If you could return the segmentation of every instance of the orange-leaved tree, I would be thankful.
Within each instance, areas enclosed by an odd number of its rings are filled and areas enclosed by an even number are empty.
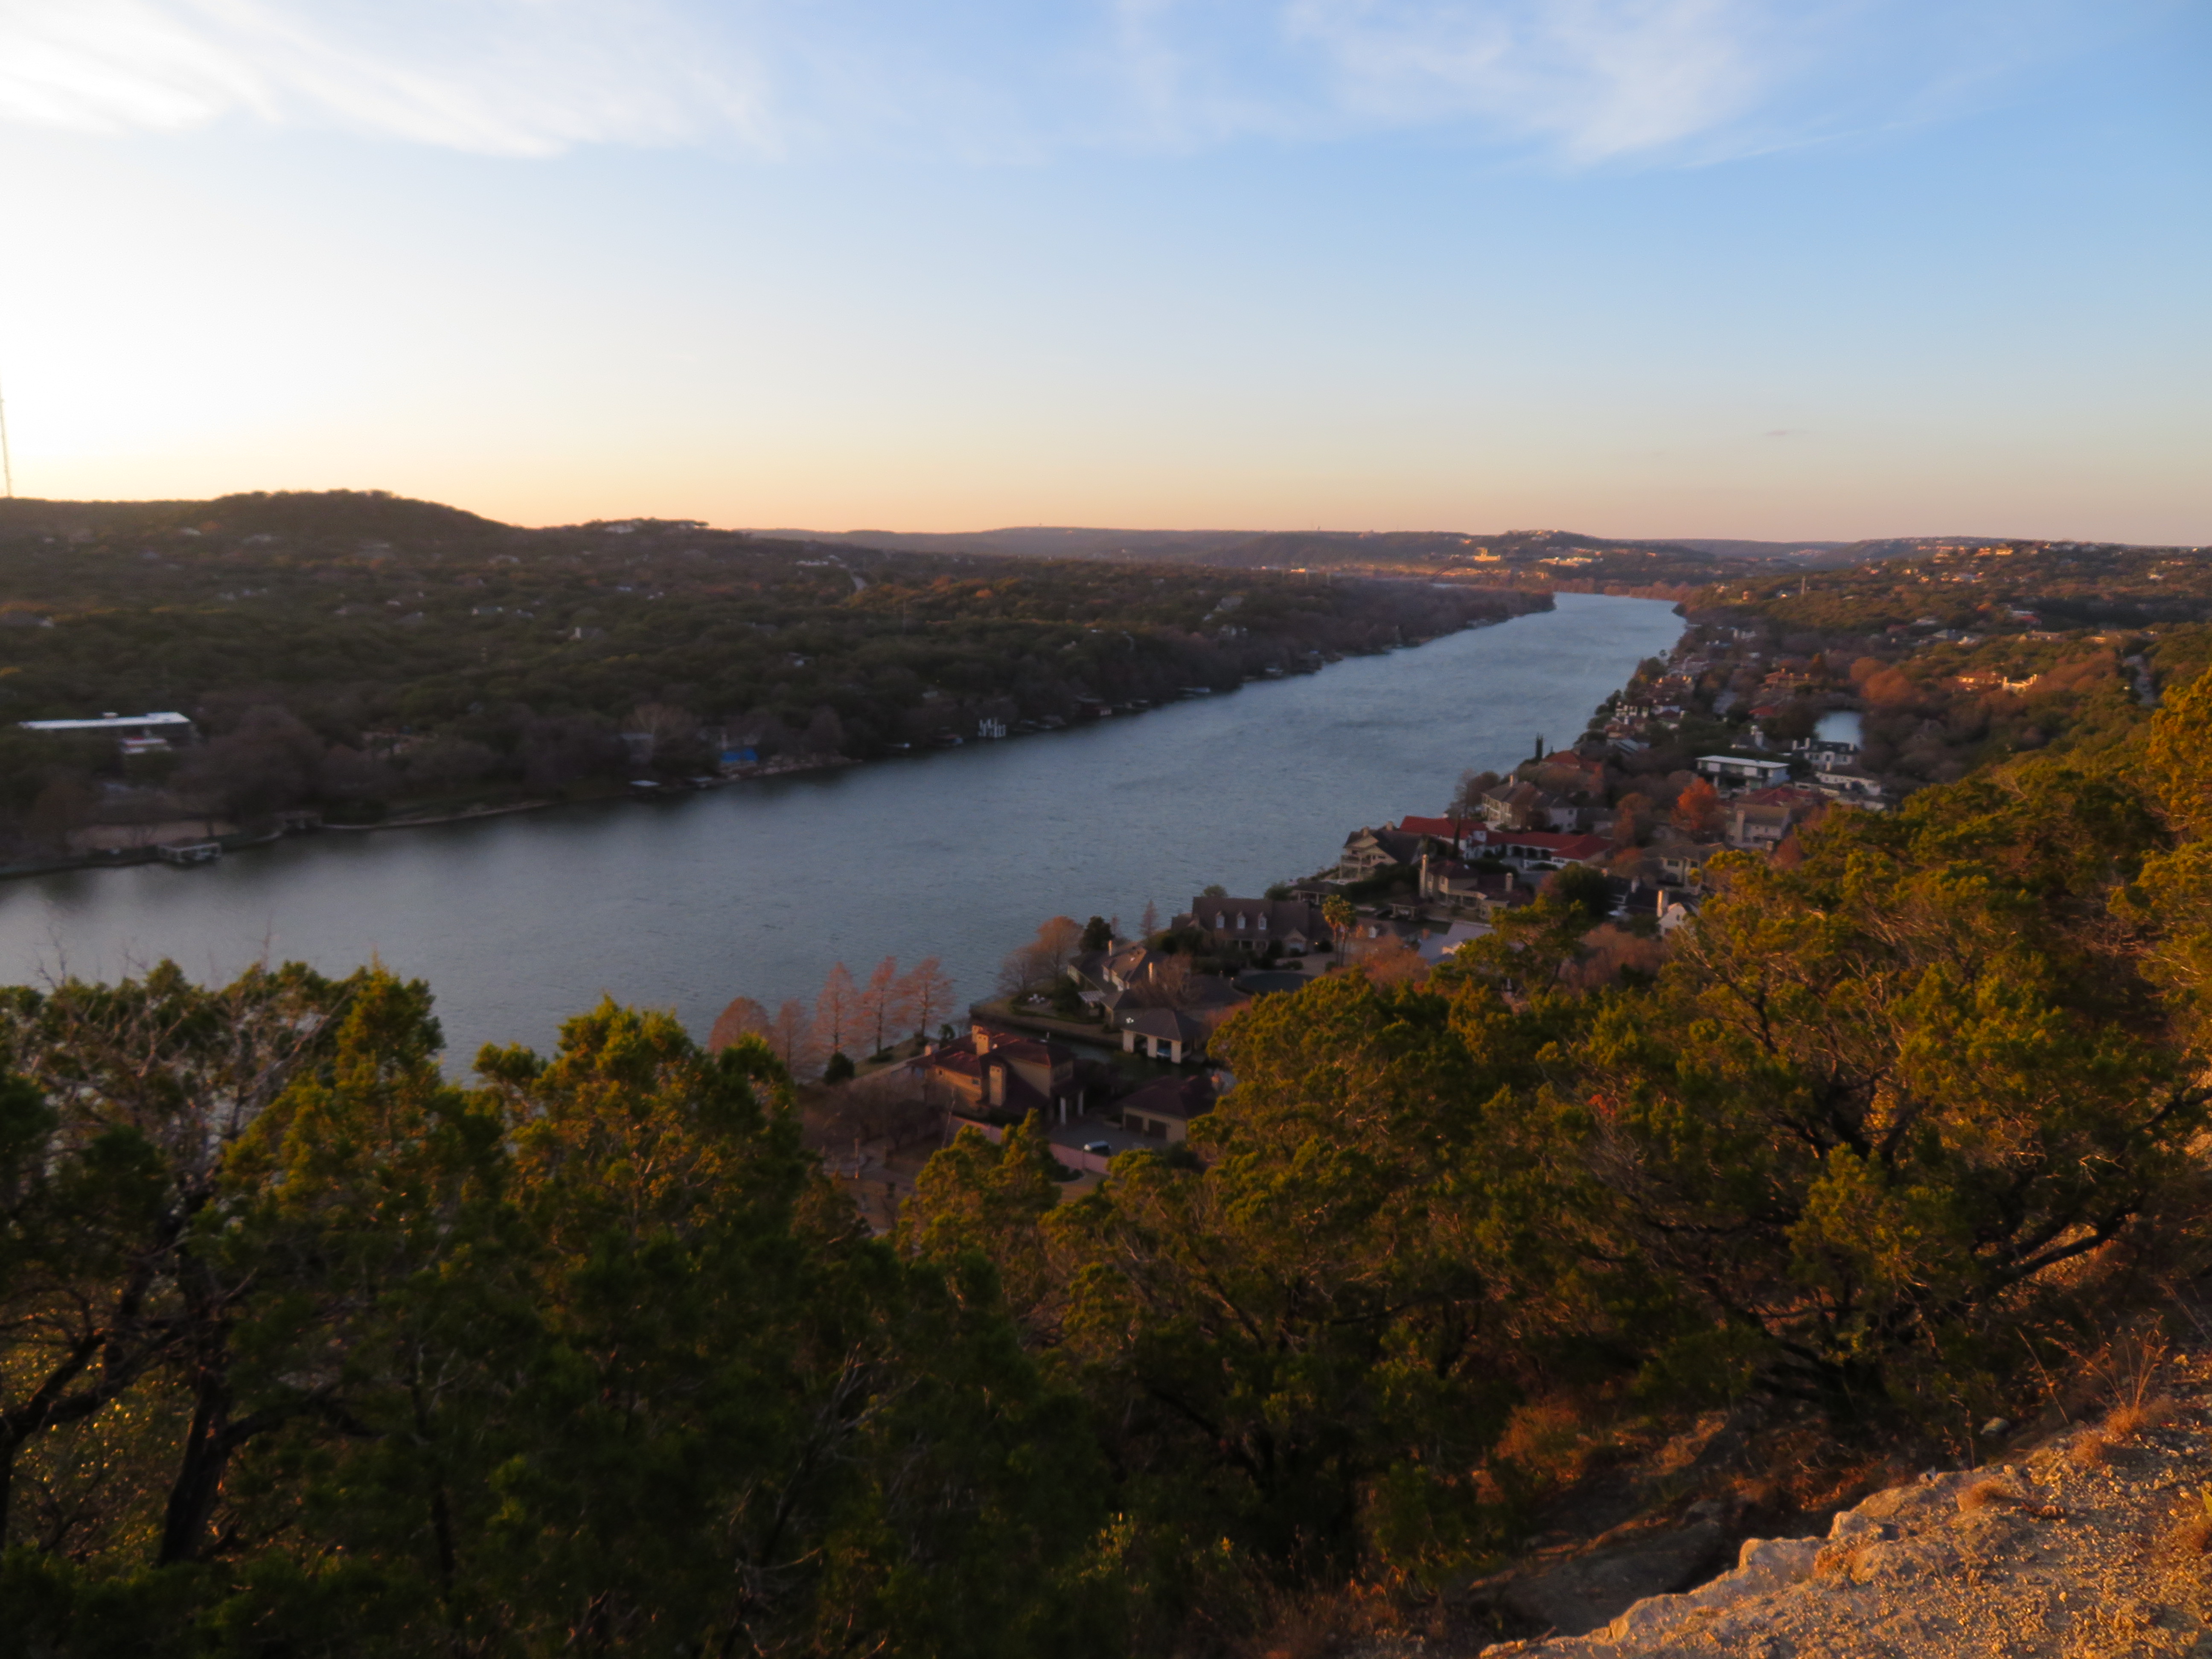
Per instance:
[[[768,1036],[772,1024],[764,1006],[748,997],[739,996],[732,1000],[714,1020],[707,1045],[710,1051],[732,1046],[748,1035]]]

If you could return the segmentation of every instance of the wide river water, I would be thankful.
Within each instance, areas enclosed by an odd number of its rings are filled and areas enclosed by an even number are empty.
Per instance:
[[[1071,730],[819,775],[749,782],[665,802],[570,806],[448,827],[297,838],[190,870],[149,865],[0,883],[0,983],[117,977],[167,957],[197,977],[219,982],[264,956],[340,974],[372,957],[433,986],[453,1059],[465,1062],[486,1041],[550,1047],[560,1020],[605,995],[675,1012],[700,1036],[732,996],[810,998],[841,957],[861,979],[881,957],[941,956],[963,1000],[989,995],[999,961],[1052,914],[1117,915],[1133,928],[1149,899],[1166,919],[1213,881],[1243,895],[1330,864],[1350,830],[1444,809],[1461,771],[1516,763],[1540,736],[1555,745],[1577,737],[1592,707],[1679,637],[1680,619],[1660,601],[1560,593],[1556,609],[1297,677]]]

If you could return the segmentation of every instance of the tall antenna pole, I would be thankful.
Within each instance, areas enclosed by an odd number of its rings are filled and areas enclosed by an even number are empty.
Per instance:
[[[0,476],[4,476],[5,497],[11,501],[14,498],[12,475],[12,463],[9,450],[5,422],[4,394],[0,394]]]

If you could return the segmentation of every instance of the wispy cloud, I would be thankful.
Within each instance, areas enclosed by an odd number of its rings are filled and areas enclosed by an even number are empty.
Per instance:
[[[1968,84],[2002,53],[1986,46],[1994,0],[1079,0],[1055,11],[1017,0],[0,0],[0,120],[104,131],[180,130],[228,118],[339,129],[478,152],[539,156],[586,144],[739,143],[763,151],[891,143],[1003,155],[1127,143],[1194,146],[1246,136],[1311,140],[1381,129],[1461,128],[1578,165],[1767,147],[1881,105],[1923,114],[1932,90]],[[2000,50],[2008,65],[2030,57],[2053,19],[2082,14],[2088,0],[2012,0]]]
[[[632,3],[617,7],[576,0],[387,0],[387,4],[307,3],[301,0],[0,0],[0,119],[97,131],[183,129],[240,114],[277,125],[332,127],[480,153],[541,156],[590,143],[676,143],[717,131],[771,143],[759,74],[725,37],[708,35],[676,10]]]
[[[1741,0],[1492,0],[1491,3],[1389,0],[1294,0],[1286,19],[1291,36],[1326,54],[1344,105],[1373,120],[1400,125],[1474,120],[1513,137],[1553,143],[1570,161],[1589,162],[1665,147],[1739,119],[1756,108],[1790,67],[1790,41],[1766,8]]]

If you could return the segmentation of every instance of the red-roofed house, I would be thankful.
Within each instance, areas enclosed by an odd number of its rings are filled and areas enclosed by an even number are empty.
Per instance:
[[[1556,867],[1571,864],[1601,865],[1616,851],[1613,842],[1606,837],[1587,834],[1490,829],[1477,832],[1468,842],[1468,852],[1474,856],[1496,858],[1524,869]]]

